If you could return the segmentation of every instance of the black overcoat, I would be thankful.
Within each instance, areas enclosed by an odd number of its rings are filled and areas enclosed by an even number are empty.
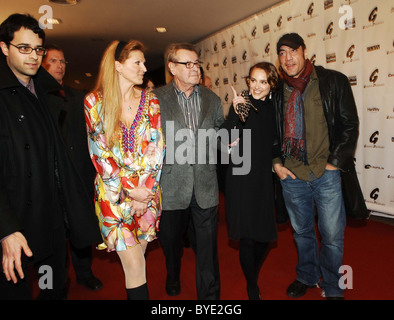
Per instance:
[[[240,139],[237,145],[232,147],[232,155],[230,164],[227,170],[225,188],[225,199],[226,217],[229,239],[238,240],[245,238],[260,242],[270,242],[277,239],[277,234],[274,211],[275,201],[272,168],[275,115],[273,104],[268,98],[264,101],[254,99],[250,96],[251,103],[255,106],[257,110],[251,109],[245,123],[241,122],[231,105],[228,116],[222,127],[230,133],[233,128],[238,129]],[[239,154],[243,162],[239,165],[239,159],[233,157]],[[242,172],[235,173],[234,169],[239,169],[243,168]]]
[[[72,163],[82,181],[91,201],[94,202],[94,180],[96,176],[96,172],[89,153],[86,124],[84,110],[84,103],[85,93],[68,86],[64,86],[65,97],[58,103],[58,95],[53,95],[48,99],[53,100],[49,105],[51,113],[61,132],[61,136]]]
[[[93,212],[93,203],[81,178],[71,160],[70,155],[61,136],[60,131],[49,110],[49,104],[61,105],[63,99],[57,95],[61,87],[42,67],[33,79],[38,99],[31,94],[18,80],[8,67],[4,56],[0,56],[0,63],[0,240],[17,231],[23,232],[33,253],[34,260],[38,261],[52,254],[52,241],[53,231],[60,223],[67,222],[70,238],[73,244],[78,247],[85,247],[101,241],[97,219]]]

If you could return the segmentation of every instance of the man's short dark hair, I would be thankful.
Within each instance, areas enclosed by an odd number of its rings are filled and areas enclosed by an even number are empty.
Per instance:
[[[32,31],[39,36],[39,38],[43,40],[43,44],[45,41],[45,32],[40,27],[38,22],[35,18],[28,14],[12,14],[5,20],[3,22],[0,26],[0,40],[7,44],[7,47],[14,38],[14,33],[18,31],[22,28],[28,29]]]

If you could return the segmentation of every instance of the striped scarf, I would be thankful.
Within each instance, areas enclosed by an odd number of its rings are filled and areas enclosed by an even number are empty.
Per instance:
[[[303,94],[310,79],[313,69],[313,67],[309,59],[306,60],[305,68],[298,78],[291,77],[284,73],[283,76],[286,83],[293,89],[286,107],[284,122],[285,127],[284,134],[284,139],[282,147],[282,152],[286,158],[294,158],[308,164],[307,154],[306,137],[305,126]]]

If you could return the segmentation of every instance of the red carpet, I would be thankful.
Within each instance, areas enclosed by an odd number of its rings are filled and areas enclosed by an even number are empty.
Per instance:
[[[345,235],[345,244],[344,265],[350,265],[353,271],[353,289],[348,289],[345,294],[346,300],[394,300],[394,227],[382,223],[369,220],[364,222],[350,220]],[[278,227],[278,240],[273,246],[269,253],[260,273],[259,283],[262,300],[290,300],[286,294],[287,286],[296,278],[295,269],[297,261],[297,255],[290,225],[286,224]],[[181,286],[181,294],[176,297],[168,297],[165,292],[165,284],[166,272],[163,252],[157,240],[149,245],[147,260],[147,276],[151,300],[196,300],[195,279],[195,257],[191,248],[185,249],[182,261]],[[94,250],[93,272],[104,283],[104,288],[97,292],[91,292],[75,282],[75,274],[73,270],[69,272],[71,281],[68,298],[72,300],[125,300],[124,278],[122,269],[117,254]],[[226,227],[222,195],[219,210],[218,242],[221,280],[221,300],[247,300],[245,281],[240,266],[238,258],[238,250],[229,244]],[[306,295],[298,300],[323,300],[320,289],[315,288],[308,291]]]

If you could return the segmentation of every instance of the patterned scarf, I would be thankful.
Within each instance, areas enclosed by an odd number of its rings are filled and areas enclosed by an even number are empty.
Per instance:
[[[306,142],[306,140],[304,110],[304,104],[302,95],[304,92],[310,79],[313,69],[313,67],[309,59],[306,60],[305,68],[298,78],[291,77],[284,73],[283,76],[285,81],[293,90],[291,94],[286,108],[284,121],[285,127],[284,139],[282,147],[282,152],[286,158],[294,158],[308,164]]]

